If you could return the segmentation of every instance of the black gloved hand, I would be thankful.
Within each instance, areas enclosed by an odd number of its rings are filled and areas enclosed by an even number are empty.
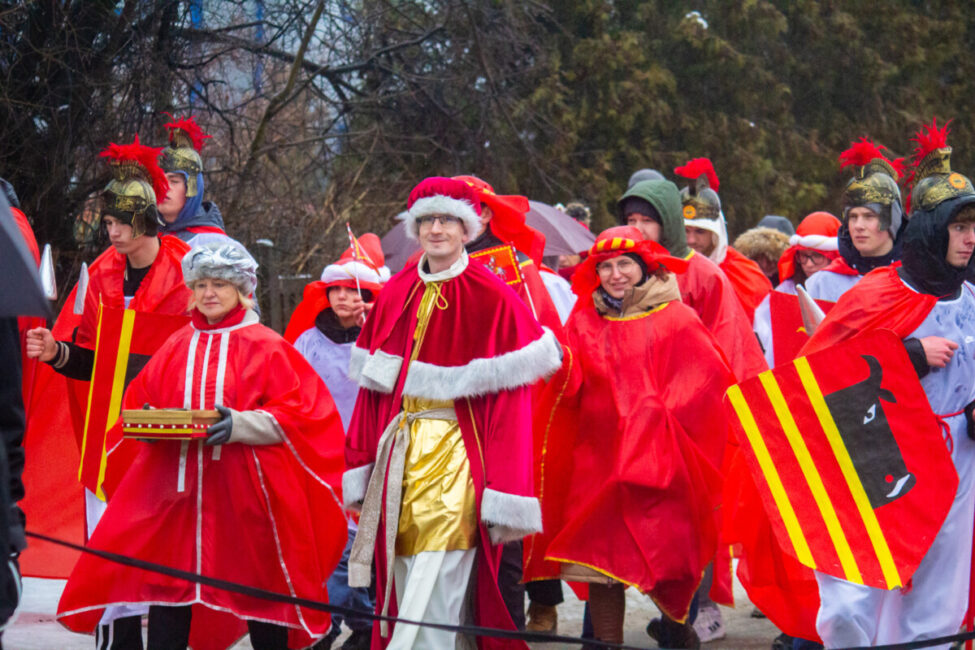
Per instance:
[[[208,445],[219,445],[226,444],[229,440],[231,436],[233,424],[231,410],[223,406],[217,405],[214,407],[220,413],[222,417],[220,421],[210,426],[207,430],[208,436],[204,442]]]

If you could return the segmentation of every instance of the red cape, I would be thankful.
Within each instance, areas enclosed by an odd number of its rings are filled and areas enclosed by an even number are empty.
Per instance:
[[[684,619],[704,568],[715,556],[719,522],[716,514],[721,490],[720,468],[725,447],[727,422],[719,407],[723,393],[735,381],[714,340],[689,307],[673,301],[641,317],[607,320],[591,308],[574,312],[567,324],[569,347],[574,353],[549,383],[538,415],[546,420],[539,479],[545,531],[533,540],[525,579],[558,577],[560,569],[553,559],[586,565],[650,595],[661,609],[676,619]],[[687,363],[687,350],[694,350],[694,363]]]
[[[688,267],[686,272],[676,275],[683,302],[697,312],[703,323],[718,342],[738,380],[743,380],[760,373],[768,368],[757,339],[749,321],[728,279],[715,264],[702,255],[692,252],[688,258]]]
[[[78,481],[79,455],[90,382],[67,379],[42,362],[37,367],[32,388],[24,444],[26,458],[23,479],[28,488],[21,504],[33,531],[80,543],[86,540],[83,489]],[[73,314],[77,287],[70,293],[52,330],[53,336],[59,340],[72,340],[77,330],[77,341],[89,340],[88,346],[92,346],[97,324],[98,298],[119,309],[124,307],[122,288],[125,258],[110,247],[95,260],[89,270],[89,282],[83,315]],[[185,315],[191,293],[183,282],[180,261],[189,247],[176,237],[161,237],[160,253],[130,304],[133,310]],[[21,565],[24,575],[66,579],[78,556],[76,552],[35,540],[21,556]]]
[[[756,263],[729,246],[726,250],[726,256],[719,266],[728,278],[737,295],[739,300],[747,315],[750,323],[754,318],[754,312],[763,299],[772,289],[771,282]]]
[[[484,266],[470,261],[464,272],[440,285],[443,309],[433,310],[417,359],[405,367],[411,356],[419,304],[425,290],[415,265],[408,266],[386,284],[353,349],[350,375],[362,384],[346,439],[346,459],[349,469],[360,468],[374,462],[379,437],[401,408],[402,394],[453,400],[469,461],[475,491],[478,521],[484,488],[516,496],[534,496],[532,473],[531,384],[558,365],[554,338],[543,331],[520,298]],[[491,544],[485,525],[480,524],[473,606],[476,624],[506,629],[515,629],[496,583],[501,547]],[[375,556],[377,570],[376,611],[382,611],[385,582],[386,551],[380,535]],[[522,643],[480,637],[477,644],[483,649],[525,647]],[[373,647],[384,647],[386,641],[380,637],[378,624],[373,630]],[[388,610],[395,615],[397,603],[391,602]]]
[[[274,418],[285,441],[279,444],[254,446],[237,443],[220,446],[220,458],[200,441],[189,443],[182,492],[179,487],[181,442],[163,441],[151,444],[119,439],[119,426],[113,430],[117,444],[110,456],[134,452],[135,460],[115,488],[106,511],[89,543],[92,547],[303,598],[327,601],[324,584],[341,555],[347,536],[337,485],[342,471],[343,432],[337,410],[320,379],[301,355],[275,333],[255,322],[231,328],[199,331],[191,324],[170,337],[126,390],[123,408],[139,408],[145,402],[157,407],[186,407],[187,394],[192,408],[212,408],[216,400],[238,411],[259,410]],[[193,647],[227,647],[244,633],[244,622],[230,613],[290,626],[290,647],[305,647],[329,630],[328,614],[238,595],[127,567],[84,554],[73,570],[59,604],[59,619],[72,630],[90,632],[99,621],[102,605],[117,603],[193,603]],[[185,390],[189,352],[193,351],[192,389]],[[107,489],[118,479],[118,473],[106,480]],[[226,359],[226,368],[220,373],[220,358]],[[110,469],[120,466],[113,458]]]
[[[937,302],[937,297],[911,290],[898,276],[899,263],[890,266],[878,268],[865,275],[853,288],[843,294],[809,340],[799,352],[800,357],[844,341],[860,333],[880,329],[892,330],[900,339],[906,338],[920,325]]]
[[[295,309],[289,321],[284,334],[284,339],[293,344],[302,333],[313,327],[318,314],[329,306],[327,294],[328,287],[325,282],[317,281],[307,284],[304,290],[302,300]]]
[[[857,271],[848,264],[842,256],[837,256],[826,267],[820,270],[828,271],[842,275],[853,276],[859,275],[858,271]]]

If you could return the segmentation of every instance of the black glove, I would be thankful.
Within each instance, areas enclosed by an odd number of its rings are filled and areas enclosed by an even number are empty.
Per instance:
[[[220,413],[222,417],[220,421],[207,428],[208,438],[204,441],[208,445],[219,445],[226,444],[229,440],[231,436],[233,424],[231,410],[223,406],[218,405],[214,407]]]

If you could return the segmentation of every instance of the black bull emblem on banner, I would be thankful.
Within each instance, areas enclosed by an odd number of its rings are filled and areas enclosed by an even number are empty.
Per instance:
[[[907,469],[899,447],[884,412],[881,399],[896,404],[896,399],[890,391],[882,388],[882,366],[874,356],[861,355],[869,366],[870,374],[866,379],[825,396],[826,403],[847,449],[871,505],[875,509],[904,496],[914,486],[916,479]]]

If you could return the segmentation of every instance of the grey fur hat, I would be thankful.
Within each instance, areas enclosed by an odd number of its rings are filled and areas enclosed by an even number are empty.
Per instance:
[[[220,243],[214,242],[192,248],[182,259],[182,269],[185,283],[192,288],[192,283],[203,278],[221,279],[232,283],[246,296],[251,296],[257,284],[256,271],[259,265],[243,247],[236,243]]]

